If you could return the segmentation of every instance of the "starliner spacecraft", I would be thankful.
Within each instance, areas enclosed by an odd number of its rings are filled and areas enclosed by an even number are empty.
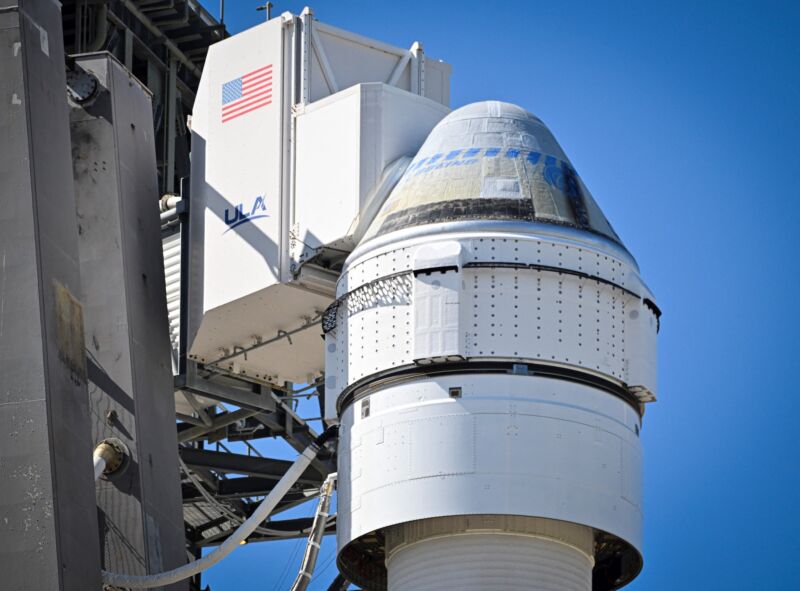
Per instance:
[[[336,531],[337,591],[353,584],[366,591],[611,591],[630,583],[642,569],[642,421],[646,404],[657,398],[656,343],[660,312],[633,259],[548,127],[525,108],[493,99],[450,108],[450,64],[428,57],[419,42],[402,49],[321,23],[308,8],[299,15],[285,13],[232,37],[194,2],[186,2],[183,21],[149,2],[93,2],[70,39],[99,38],[90,47],[119,47],[118,56],[102,52],[69,57],[66,84],[58,3],[23,1],[0,11],[9,81],[0,75],[0,97],[10,106],[0,114],[0,146],[7,147],[3,179],[9,205],[0,217],[1,284],[11,286],[0,321],[0,467],[10,465],[0,484],[0,549],[13,547],[38,578],[12,572],[14,588],[75,590],[154,588],[201,590],[199,574],[247,541],[309,536],[307,550],[292,591],[307,589],[323,535]],[[281,436],[300,454],[294,462],[231,453],[204,443]],[[150,92],[136,75],[169,87],[157,153]],[[320,500],[313,522],[271,518],[307,500],[318,489]],[[173,159],[176,136],[192,134],[183,176]],[[299,393],[318,395],[320,417],[299,417]],[[213,31],[220,42],[181,50]],[[195,99],[188,121],[177,93]],[[156,42],[134,41],[149,30]]]
[[[531,589],[571,591],[615,588],[631,580],[641,569],[641,424],[643,403],[652,399],[655,387],[654,356],[659,313],[630,256],[548,129],[538,118],[512,104],[489,101],[458,108],[437,124],[347,260],[327,322],[327,382],[341,427],[339,450],[339,564],[346,574],[366,588],[396,591],[456,589]]]

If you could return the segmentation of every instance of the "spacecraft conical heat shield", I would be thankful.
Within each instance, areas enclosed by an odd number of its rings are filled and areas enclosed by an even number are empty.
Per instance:
[[[468,105],[453,111],[435,127],[368,229],[365,240],[397,230],[436,223],[472,220],[507,220],[536,222],[567,226],[602,236],[621,246],[621,241],[549,130],[537,117],[515,105],[497,101],[486,101]]]

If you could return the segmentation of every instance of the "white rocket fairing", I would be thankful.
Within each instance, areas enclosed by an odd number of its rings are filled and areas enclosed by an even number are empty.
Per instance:
[[[616,589],[633,579],[641,568],[641,446],[639,437],[644,403],[654,399],[656,388],[655,355],[659,313],[637,267],[548,129],[534,116],[511,104],[484,101],[456,110],[435,127],[347,261],[325,319],[327,415],[340,419],[338,523],[338,563],[347,578],[365,588],[395,591],[516,589],[563,590]]]

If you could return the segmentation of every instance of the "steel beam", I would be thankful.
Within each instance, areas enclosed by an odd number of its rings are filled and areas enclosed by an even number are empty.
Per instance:
[[[253,477],[243,477],[239,478],[218,479],[210,487],[215,498],[222,501],[233,501],[241,499],[265,496],[270,492],[275,484],[275,480]],[[301,491],[289,491],[280,502],[273,513],[278,513],[307,501],[311,498]],[[191,485],[184,484],[183,491],[185,505],[198,502],[204,502],[203,496]],[[196,467],[192,470],[201,470]]]
[[[142,574],[172,568],[185,563],[183,524],[175,434],[174,404],[159,218],[156,205],[159,196],[150,94],[116,59],[106,53],[77,55],[74,66],[94,75],[97,80],[96,96],[84,104],[71,105],[73,169],[79,230],[79,247],[86,346],[98,371],[90,377],[90,413],[95,443],[110,437],[122,440],[129,450],[129,468],[98,483],[97,494],[105,568],[112,571]],[[170,590],[187,589],[186,583],[169,586]]]
[[[294,462],[290,461],[275,459],[190,448],[180,448],[180,456],[189,467],[200,467],[212,469],[218,472],[248,475],[278,481]],[[323,479],[317,470],[309,467],[296,482],[300,484],[319,488]],[[239,479],[220,482],[234,482]]]
[[[101,589],[97,510],[91,460],[92,451],[82,313],[78,263],[78,243],[72,175],[60,4],[54,0],[0,0],[0,173],[0,435],[0,568],[2,589],[80,591]]]
[[[308,537],[308,530],[311,526],[313,522],[313,518],[298,518],[278,521],[270,521],[263,524],[265,527],[282,533],[271,535],[255,532],[247,538],[247,543],[286,540]],[[207,547],[216,546],[225,541],[231,532],[226,531],[203,540],[197,540],[197,547]],[[336,531],[335,522],[327,526],[323,535],[334,535]]]
[[[258,393],[248,389],[230,386],[218,383],[202,377],[198,373],[196,362],[186,361],[186,373],[175,377],[174,389],[189,392],[196,395],[236,405],[242,408],[258,411],[266,411],[271,412],[276,409],[276,401],[268,394]]]
[[[169,52],[199,79],[201,76],[201,70],[189,59],[183,53],[165,34],[130,0],[120,0],[123,6],[134,16],[153,34],[155,38],[162,42]]]
[[[240,420],[245,419],[258,413],[258,411],[243,409],[222,413],[213,417],[212,426],[196,426],[178,431],[178,442],[183,443],[202,438],[208,434],[228,426]]]

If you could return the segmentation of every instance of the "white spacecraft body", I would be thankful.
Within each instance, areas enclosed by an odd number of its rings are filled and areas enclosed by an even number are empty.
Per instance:
[[[477,589],[593,589],[614,589],[630,581],[641,570],[641,446],[639,436],[644,403],[654,399],[656,390],[655,354],[658,311],[638,269],[548,129],[535,116],[507,103],[483,102],[455,110],[436,126],[346,263],[337,287],[337,300],[325,316],[327,417],[340,419],[338,544],[339,566],[349,579],[369,589],[410,590]]]

